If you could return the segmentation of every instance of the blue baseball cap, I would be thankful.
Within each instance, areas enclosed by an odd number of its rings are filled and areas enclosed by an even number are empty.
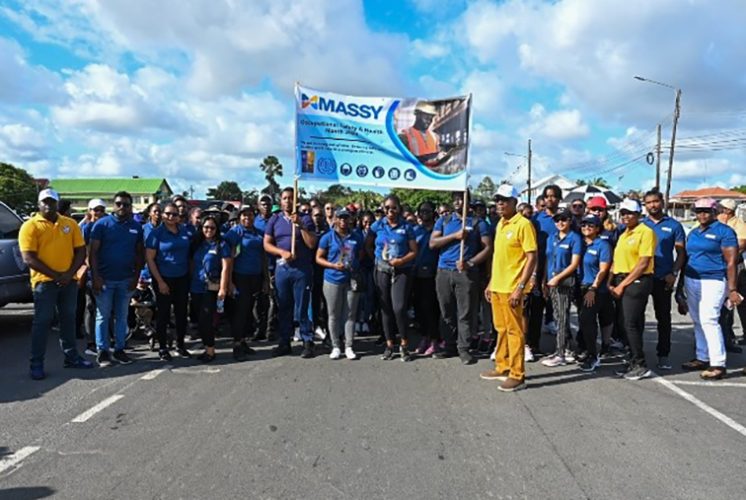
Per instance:
[[[598,227],[602,227],[602,223],[601,219],[597,216],[592,214],[587,214],[589,215],[584,216],[581,221],[581,225],[585,223],[586,224],[592,224]]]

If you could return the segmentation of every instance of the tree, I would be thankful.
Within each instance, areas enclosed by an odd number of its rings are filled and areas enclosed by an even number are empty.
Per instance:
[[[746,194],[746,185],[741,185],[739,186],[735,186],[731,188],[731,190],[740,192]]]
[[[495,184],[489,176],[485,176],[480,182],[476,188],[473,193],[474,197],[485,201],[491,200],[497,188]]]
[[[0,162],[0,200],[5,203],[17,212],[21,214],[28,214],[34,210],[36,205],[38,190],[34,178],[23,169],[13,166],[13,165]]]
[[[242,199],[243,192],[235,181],[223,181],[215,188],[209,188],[207,191],[207,195],[208,199],[223,200],[229,200],[233,201]]]
[[[602,177],[595,177],[597,178],[582,179],[578,179],[574,182],[579,186],[592,185],[603,188],[610,189],[611,185]]]
[[[261,170],[265,175],[265,179],[267,182],[267,186],[262,189],[262,193],[269,194],[275,200],[281,189],[279,184],[274,177],[283,177],[283,167],[278,158],[270,154],[269,156],[265,157],[260,165]]]
[[[248,191],[244,191],[242,195],[242,203],[247,205],[251,205],[253,206],[257,205],[260,193],[255,189]]]
[[[394,188],[390,193],[397,196],[403,205],[409,205],[412,209],[416,209],[422,201],[429,201],[435,204],[436,206],[440,204],[450,204],[452,200],[452,196],[450,191],[412,190],[414,189]]]

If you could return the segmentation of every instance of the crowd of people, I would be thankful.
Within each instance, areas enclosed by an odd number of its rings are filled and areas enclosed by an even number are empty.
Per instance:
[[[47,336],[54,320],[58,322],[65,367],[80,368],[132,363],[126,349],[129,332],[142,325],[161,360],[192,357],[188,344],[191,322],[204,349],[197,358],[206,364],[216,359],[216,335],[228,328],[233,339],[232,356],[242,362],[255,354],[250,342],[276,341],[272,356],[291,355],[293,337],[302,343],[301,358],[315,357],[318,341],[328,344],[330,359],[357,359],[356,336],[380,334],[381,359],[409,361],[415,356],[458,357],[464,365],[476,362],[475,352],[491,353],[495,368],[480,373],[483,379],[500,381],[499,390],[511,392],[525,387],[525,363],[537,361],[550,368],[576,363],[580,371],[593,372],[607,355],[625,360],[617,375],[635,381],[652,375],[643,344],[646,307],[651,296],[657,324],[657,370],[670,370],[672,304],[693,320],[696,346],[693,359],[681,366],[710,381],[725,377],[727,352],[740,352],[733,331],[735,309],[746,327],[746,278],[742,255],[746,248],[746,223],[736,218],[733,200],[699,199],[694,207],[697,222],[687,234],[682,225],[665,213],[662,194],[653,189],[639,199],[627,198],[619,204],[615,221],[603,196],[563,202],[562,189],[548,185],[533,205],[522,203],[515,187],[503,183],[490,203],[470,199],[468,192],[453,192],[451,204],[422,203],[417,207],[406,207],[392,194],[371,212],[355,204],[340,207],[314,199],[297,204],[292,187],[283,189],[278,200],[264,194],[256,205],[192,207],[183,196],[148,206],[143,214],[133,214],[132,196],[119,191],[110,201],[92,199],[81,225],[59,212],[60,196],[50,188],[39,192],[37,213],[20,229],[19,246],[30,271],[34,298],[30,374],[33,379],[45,378],[44,361]],[[78,353],[76,334],[88,340],[85,354],[95,356],[95,363]],[[553,349],[542,353],[542,332],[553,334]],[[571,309],[577,309],[577,328],[571,328]]]

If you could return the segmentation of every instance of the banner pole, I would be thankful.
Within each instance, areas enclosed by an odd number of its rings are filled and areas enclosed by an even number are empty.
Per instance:
[[[297,174],[294,178],[293,197],[292,213],[293,215],[297,213],[298,187],[298,179]],[[293,257],[295,257],[296,237],[296,224],[293,224],[291,231],[291,253]]]
[[[466,220],[468,212],[468,186],[464,191],[463,199],[462,216],[462,229],[461,227],[462,232],[466,230]],[[465,248],[465,239],[462,239],[460,243],[460,258],[459,260],[463,261]]]

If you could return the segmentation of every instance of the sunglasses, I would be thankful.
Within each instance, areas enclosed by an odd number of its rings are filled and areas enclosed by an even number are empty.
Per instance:
[[[388,205],[386,206],[384,206],[384,210],[387,211],[398,211],[398,206]]]
[[[217,230],[216,226],[203,226],[203,231],[208,231],[206,230],[215,231]]]
[[[569,222],[569,218],[564,217],[562,218],[558,218],[553,221],[556,223],[565,223]]]
[[[622,217],[632,215],[634,214],[635,215],[638,213],[626,210],[622,210],[621,209],[620,214]]]
[[[584,205],[582,204],[572,204],[571,207],[577,209],[584,208]]]
[[[695,208],[694,210],[695,214],[707,213],[711,213],[712,211],[712,209],[706,208]]]
[[[121,202],[115,201],[114,204],[118,207],[122,207],[127,208],[131,206],[132,204],[128,202]]]
[[[163,212],[163,214],[162,215],[166,217],[174,217],[178,216],[178,212]]]
[[[96,207],[92,209],[95,212],[104,212],[105,210],[105,208],[101,207]]]
[[[580,227],[583,228],[594,228],[598,227],[596,225],[592,223],[589,223],[585,222],[587,223],[581,223]]]
[[[588,209],[590,210],[588,211],[593,212],[600,212],[605,211],[605,209],[600,207],[592,207]]]

